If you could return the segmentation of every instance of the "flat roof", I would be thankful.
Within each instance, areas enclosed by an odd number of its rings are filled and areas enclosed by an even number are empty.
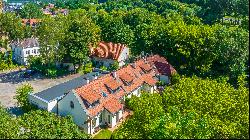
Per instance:
[[[103,75],[103,74],[97,72],[93,72],[91,73],[87,73],[89,74],[82,75],[78,77],[63,83],[57,85],[42,91],[34,94],[35,95],[49,102],[59,97],[65,95],[63,94],[67,93],[73,89],[84,85],[87,84],[87,80],[84,78],[88,78],[90,82],[91,81],[94,80],[94,76],[97,74],[98,74],[97,77],[99,77]]]

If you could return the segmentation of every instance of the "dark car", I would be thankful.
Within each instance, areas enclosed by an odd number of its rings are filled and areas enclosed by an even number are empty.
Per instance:
[[[25,78],[28,78],[35,74],[37,72],[33,70],[26,70],[23,74],[24,79]]]

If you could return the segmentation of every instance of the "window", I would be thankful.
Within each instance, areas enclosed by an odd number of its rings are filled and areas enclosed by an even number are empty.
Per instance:
[[[108,115],[108,122],[110,125],[111,121],[111,117],[112,116]]]
[[[36,54],[36,49],[34,49],[34,54]]]
[[[70,101],[70,106],[73,110],[74,107],[74,105],[73,101]]]
[[[30,50],[29,50],[25,52],[27,53],[25,54],[30,54]]]
[[[37,53],[39,53],[39,49],[37,49]]]

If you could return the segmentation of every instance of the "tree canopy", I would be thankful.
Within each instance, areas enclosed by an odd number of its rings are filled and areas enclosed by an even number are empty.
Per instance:
[[[34,3],[28,3],[24,5],[22,9],[21,9],[19,13],[22,18],[28,19],[37,18],[41,18],[43,14],[41,10],[41,7],[38,5]]]
[[[1,105],[0,110],[0,138],[9,139],[14,139],[12,138],[21,139],[40,139],[44,138],[51,139],[74,139],[72,138],[81,139],[85,139],[89,138],[89,136],[81,130],[80,130],[76,124],[74,124],[73,119],[70,117],[60,117],[53,113],[50,113],[46,111],[38,110],[34,110],[16,118],[12,117]]]
[[[134,112],[134,115],[113,133],[113,138],[124,138],[163,139],[207,139],[211,138],[220,139],[236,138],[247,139],[249,138],[248,130],[249,120],[249,93],[248,88],[245,87],[245,79],[241,76],[238,80],[238,88],[236,89],[226,82],[219,82],[209,79],[203,79],[196,77],[186,78],[188,77],[182,77],[175,85],[166,88],[162,95],[156,94],[143,94],[141,98],[133,97],[128,103]]]

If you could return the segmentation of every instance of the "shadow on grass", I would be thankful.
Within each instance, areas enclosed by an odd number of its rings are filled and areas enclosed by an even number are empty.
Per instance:
[[[10,114],[15,116],[19,116],[24,114],[24,111],[20,108],[22,107],[11,107],[7,108],[7,110]]]

